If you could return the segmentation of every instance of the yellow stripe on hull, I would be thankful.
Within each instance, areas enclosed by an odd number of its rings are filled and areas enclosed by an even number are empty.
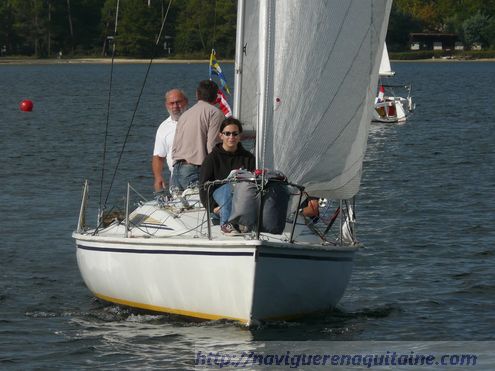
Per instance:
[[[158,312],[173,314],[196,318],[211,320],[215,320],[226,319],[236,321],[244,324],[248,324],[248,320],[228,316],[195,312],[152,305],[119,299],[100,294],[95,293],[94,295],[100,299],[105,301],[114,303],[126,306]]]

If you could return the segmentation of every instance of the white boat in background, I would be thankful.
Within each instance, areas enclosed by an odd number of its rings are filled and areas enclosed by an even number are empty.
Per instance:
[[[97,228],[85,226],[88,182],[85,184],[77,229],[73,234],[77,249],[77,262],[84,281],[91,292],[100,299],[136,308],[208,319],[230,319],[250,325],[262,320],[292,318],[329,309],[339,302],[350,279],[355,255],[359,245],[355,236],[354,197],[359,189],[374,95],[377,84],[379,63],[387,29],[391,0],[354,1],[350,0],[249,0],[238,3],[234,106],[234,116],[256,131],[257,169],[276,169],[280,172],[259,171],[255,174],[234,173],[230,181],[240,188],[241,183],[252,186],[262,195],[254,231],[233,237],[223,235],[200,203],[197,189],[188,189],[180,195],[143,202],[131,213],[129,207],[133,200],[132,187],[128,186],[127,205],[124,217],[104,222],[102,217]],[[319,217],[306,217],[302,211],[301,201],[308,194],[319,198],[318,209]],[[271,230],[265,226],[266,221],[279,223],[278,230]]]
[[[387,78],[395,76],[395,72],[391,68],[388,52],[386,44],[384,44],[380,66],[379,74],[380,80],[377,96],[374,103],[373,121],[387,123],[401,123],[406,121],[408,114],[414,111],[415,106],[412,100],[411,94],[412,84],[385,84],[383,81]],[[403,97],[396,94],[396,91],[403,92],[407,92],[407,97]]]

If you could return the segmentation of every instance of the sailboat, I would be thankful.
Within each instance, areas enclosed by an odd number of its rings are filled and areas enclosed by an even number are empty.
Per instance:
[[[406,121],[408,114],[414,111],[415,106],[412,100],[411,92],[412,88],[412,84],[385,84],[383,80],[390,77],[395,76],[395,72],[391,68],[387,46],[384,44],[380,66],[379,73],[380,80],[379,84],[378,93],[374,103],[373,121],[387,123],[401,123]],[[395,94],[395,90],[398,89],[407,92],[407,97],[402,97]]]
[[[234,98],[234,115],[256,132],[256,155],[258,171],[254,173],[236,172],[224,182],[234,182],[234,188],[243,184],[256,189],[257,221],[252,231],[235,237],[223,235],[199,200],[198,188],[187,189],[182,193],[141,203],[130,212],[132,186],[128,185],[127,207],[124,217],[101,223],[96,227],[86,226],[88,181],[84,186],[77,230],[72,234],[76,244],[77,262],[84,282],[95,296],[105,301],[135,308],[205,319],[227,319],[251,325],[267,320],[290,319],[330,309],[341,299],[349,282],[356,253],[360,246],[355,233],[355,196],[359,190],[372,106],[392,0],[309,0],[251,0],[238,2]],[[309,217],[303,212],[308,196],[317,211]],[[275,222],[276,228],[266,227],[266,222]]]

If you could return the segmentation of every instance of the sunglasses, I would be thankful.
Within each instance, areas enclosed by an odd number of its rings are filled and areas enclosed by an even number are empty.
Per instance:
[[[223,132],[222,133],[222,134],[228,137],[230,137],[232,135],[233,137],[237,137],[240,133],[236,131],[233,132],[225,131]]]

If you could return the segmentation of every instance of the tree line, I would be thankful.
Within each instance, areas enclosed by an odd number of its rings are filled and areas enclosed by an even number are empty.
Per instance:
[[[235,52],[236,0],[120,0],[116,35],[116,20],[117,0],[0,0],[0,48],[2,56],[33,56],[39,58],[53,57],[61,54],[65,56],[110,56],[115,42],[116,56],[147,58],[151,56],[160,57],[206,58],[212,48],[218,49],[220,58],[232,58]],[[486,49],[495,49],[495,0],[394,0],[390,18],[387,42],[391,51],[409,50],[409,32],[445,32],[456,33],[461,41],[468,45],[479,43]],[[163,22],[164,26],[159,40],[157,39]]]
[[[483,49],[495,49],[495,0],[394,0],[390,18],[387,36],[387,44],[390,51],[401,51],[409,49],[409,33],[416,32],[447,33],[457,34],[458,40],[468,47],[475,43],[479,43]]]
[[[236,0],[181,0],[177,1],[163,0],[118,0],[0,0],[0,47],[3,55],[20,56],[32,56],[41,58],[58,56],[60,52],[64,56],[109,56],[112,52],[114,42],[117,56],[135,57],[188,56],[206,57],[214,47],[221,51],[221,57],[232,57],[235,52]],[[158,40],[162,24],[165,25]],[[117,3],[118,9],[117,28],[116,23]]]

